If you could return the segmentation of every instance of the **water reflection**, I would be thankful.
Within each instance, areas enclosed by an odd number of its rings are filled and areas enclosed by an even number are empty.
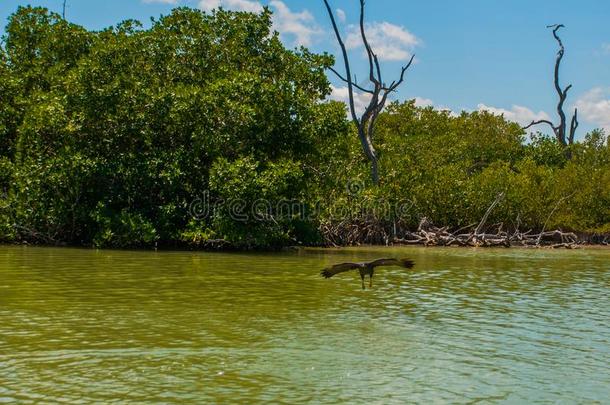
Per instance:
[[[610,298],[610,251],[555,252],[522,250],[412,249],[382,249],[314,250],[277,254],[241,254],[121,252],[0,247],[0,401],[32,402],[126,401],[169,402],[355,402],[370,403],[506,401],[511,402],[604,402],[610,395]],[[378,271],[373,290],[361,291],[357,272],[326,280],[319,277],[319,270],[332,262],[371,260],[381,256],[412,257],[418,264],[413,271],[389,268]]]

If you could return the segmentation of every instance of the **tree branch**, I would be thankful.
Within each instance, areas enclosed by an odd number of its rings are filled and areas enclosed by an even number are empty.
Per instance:
[[[369,94],[373,94],[374,93],[372,90],[364,88],[360,86],[355,82],[353,80],[352,84],[355,88],[361,91]],[[330,66],[329,70],[335,74],[338,78],[348,84],[348,80],[340,74],[337,70]]]
[[[373,181],[376,185],[379,181],[378,170],[378,160],[372,140],[374,138],[375,124],[379,115],[382,111],[386,104],[390,93],[394,92],[404,81],[406,72],[414,62],[414,54],[406,66],[402,68],[399,80],[393,81],[389,87],[383,82],[382,73],[379,59],[373,50],[366,35],[365,16],[365,0],[360,0],[360,12],[359,25],[361,37],[367,54],[369,79],[373,85],[373,89],[367,89],[355,83],[352,77],[349,59],[346,47],[340,34],[336,20],[328,0],[323,0],[328,13],[345,62],[346,76],[341,75],[334,68],[328,68],[348,85],[349,101],[349,106],[353,121],[357,127],[360,140],[365,153],[371,164],[371,170]],[[354,89],[357,89],[371,96],[369,104],[359,118],[355,108]]]
[[[488,208],[488,209],[481,220],[474,232],[475,236],[480,234],[482,230],[490,215],[497,205],[503,200],[505,196],[505,192],[502,192],[498,194],[496,198],[493,202]]]
[[[370,76],[370,80],[377,86],[381,86],[382,79],[381,78],[381,72],[379,62],[377,57],[373,51],[370,45],[366,36],[365,29],[364,15],[365,13],[365,0],[360,0],[360,29],[361,35],[366,51],[369,63]],[[375,77],[375,68],[377,73],[377,77]]]
[[[574,142],[575,135],[576,131],[579,126],[578,115],[578,109],[576,108],[573,115],[570,127],[569,142],[571,146]]]
[[[526,130],[536,125],[543,124],[548,124],[555,132],[555,127],[553,123],[548,120],[543,120],[534,121],[521,129]]]
[[[353,84],[351,78],[351,69],[348,54],[346,48],[339,31],[334,15],[330,6],[328,0],[324,0],[325,5],[332,23],[333,28],[338,42],[342,51],[346,72],[347,81],[348,86],[349,102],[350,109],[353,121],[358,125],[361,125],[356,113],[353,91]]]
[[[536,246],[540,246],[541,241],[544,234],[549,221],[554,214],[563,202],[570,198],[577,193],[573,192],[572,194],[565,196],[564,196],[557,201],[554,207],[551,211],[546,220],[540,233],[536,243]]]
[[[561,63],[565,54],[565,47],[558,33],[559,29],[566,27],[562,24],[546,26],[553,29],[552,33],[559,46],[554,71],[554,86],[559,98],[557,106],[557,112],[560,120],[557,126],[547,120],[534,121],[529,125],[521,129],[526,130],[535,125],[542,124],[547,124],[551,126],[558,142],[565,146],[573,144],[578,123],[577,110],[572,118],[568,139],[566,139],[567,125],[567,118],[563,108],[569,92],[573,88],[571,84],[562,90],[560,83],[560,71]]]
[[[394,84],[390,86],[390,91],[395,91],[404,81],[406,71],[410,68],[413,63],[415,58],[415,54],[413,54],[410,59],[407,65],[406,65],[401,69],[401,73],[400,77],[398,81],[394,82]]]

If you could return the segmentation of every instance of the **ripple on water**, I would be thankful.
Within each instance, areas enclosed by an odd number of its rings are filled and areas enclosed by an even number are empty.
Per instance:
[[[0,247],[0,402],[36,403],[41,402],[284,402],[367,403],[442,402],[605,402],[610,395],[610,272],[608,251],[540,252],[519,250],[415,249],[354,249],[273,254],[154,253]],[[373,290],[361,291],[358,274],[346,274],[331,280],[322,280],[317,273],[326,264],[350,260],[364,260],[388,255],[413,257],[419,265],[412,271],[388,268],[378,272]]]

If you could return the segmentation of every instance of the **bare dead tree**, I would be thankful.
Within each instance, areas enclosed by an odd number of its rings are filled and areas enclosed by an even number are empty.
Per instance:
[[[378,157],[373,143],[375,130],[375,125],[379,115],[385,106],[389,95],[393,92],[404,82],[405,74],[414,61],[414,54],[410,59],[407,65],[402,68],[399,79],[395,80],[388,85],[383,81],[381,69],[378,57],[373,50],[367,38],[365,31],[365,0],[360,0],[360,31],[363,43],[368,57],[369,69],[369,79],[372,84],[371,90],[357,84],[352,75],[350,63],[346,47],[339,30],[331,7],[328,0],[324,0],[336,37],[342,52],[346,73],[344,77],[335,68],[330,69],[338,78],[347,84],[348,88],[349,108],[352,119],[358,130],[358,136],[365,154],[371,165],[371,174],[374,185],[379,183]],[[360,117],[355,107],[354,94],[355,89],[370,95],[370,102]]]
[[[576,131],[579,125],[578,118],[578,109],[575,110],[570,123],[569,133],[567,127],[567,118],[564,109],[564,105],[572,85],[571,84],[564,88],[561,87],[559,77],[560,68],[565,52],[564,44],[558,35],[558,31],[562,28],[564,28],[564,24],[557,24],[546,27],[553,28],[552,34],[559,45],[559,49],[556,60],[554,74],[554,85],[559,97],[559,101],[557,106],[557,110],[560,120],[558,126],[546,119],[535,121],[522,129],[526,130],[536,125],[543,124],[549,125],[552,129],[558,141],[565,146],[573,144]]]
[[[62,17],[65,21],[66,13],[66,1],[68,0],[63,0],[62,15]]]

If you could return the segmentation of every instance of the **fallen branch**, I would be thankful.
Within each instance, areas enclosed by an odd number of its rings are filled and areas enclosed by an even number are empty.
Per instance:
[[[14,224],[13,226],[16,230],[21,231],[26,233],[30,238],[26,239],[31,239],[50,245],[61,245],[58,241],[49,235],[37,231],[20,225]]]
[[[537,244],[539,246],[543,235],[550,220],[561,204],[566,200],[575,194],[575,192],[571,194],[571,195],[560,198],[557,202],[547,218],[538,239]]]

